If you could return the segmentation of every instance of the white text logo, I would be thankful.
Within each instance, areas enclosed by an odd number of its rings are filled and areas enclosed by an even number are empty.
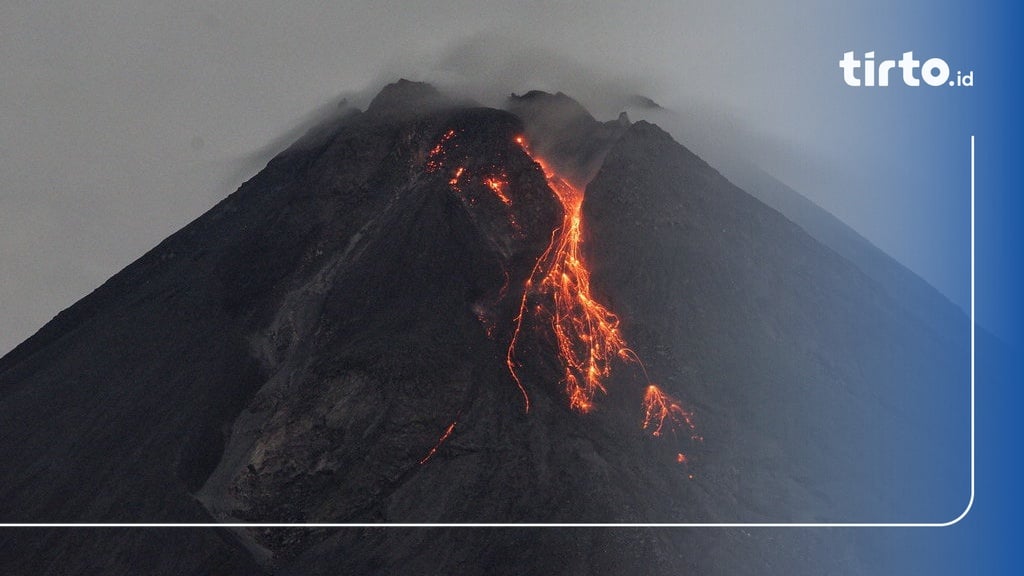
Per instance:
[[[850,87],[888,87],[891,75],[898,76],[906,86],[917,87],[923,83],[929,86],[954,86],[969,87],[973,86],[973,71],[964,72],[957,70],[954,77],[947,62],[941,58],[932,58],[922,61],[915,59],[912,51],[904,52],[899,60],[882,60],[876,64],[874,51],[866,52],[863,59],[856,59],[854,51],[846,51],[838,66],[843,70],[843,80]],[[899,72],[893,72],[895,68],[899,68]]]

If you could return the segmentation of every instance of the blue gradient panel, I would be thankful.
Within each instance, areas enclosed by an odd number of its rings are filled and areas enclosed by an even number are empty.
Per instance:
[[[888,574],[1024,574],[1019,525],[1024,515],[1021,465],[1024,413],[1021,390],[1022,314],[1021,252],[1024,211],[1021,180],[1022,144],[1021,37],[1024,15],[1016,2],[868,2],[820,8],[806,23],[820,30],[817,44],[806,49],[815,53],[815,69],[800,82],[803,98],[827,112],[816,117],[820,153],[836,170],[833,197],[822,199],[797,182],[795,187],[837,214],[903,264],[928,281],[967,314],[971,308],[971,138],[975,136],[975,313],[976,325],[975,498],[969,512],[953,526],[922,528],[872,528],[842,537],[861,538],[877,552],[879,571]],[[921,434],[906,444],[911,449],[885,463],[895,467],[894,482],[869,478],[879,490],[904,491],[897,483],[914,480],[915,490],[907,491],[901,505],[873,510],[864,517],[828,518],[832,521],[947,522],[956,519],[968,503],[970,385],[968,348],[956,364],[963,388],[944,399],[920,397],[921,410],[907,422]],[[874,66],[912,50],[917,61],[940,57],[949,65],[951,81],[970,71],[974,86],[905,86],[898,67],[889,74],[889,87],[847,86],[838,62],[851,50],[862,65],[866,51],[874,52]],[[957,454],[938,466],[919,449],[937,445]],[[765,62],[792,49],[789,39],[779,34],[777,47],[766,47]],[[939,429],[929,412],[952,409],[947,428]],[[766,89],[775,96],[783,90],[773,86]],[[865,80],[863,65],[856,72],[861,81]],[[962,463],[959,470],[949,468],[953,461]],[[949,400],[960,395],[956,408]]]
[[[837,61],[842,49],[875,50],[880,54],[899,56],[901,50],[913,49],[916,55],[947,58],[954,70],[959,66],[974,70],[973,88],[842,88],[856,114],[882,114],[889,118],[894,134],[879,133],[875,143],[882,155],[893,155],[914,169],[901,177],[909,184],[905,200],[927,207],[926,218],[948,228],[948,235],[935,239],[932,258],[920,255],[918,260],[945,279],[964,278],[960,287],[946,293],[957,303],[962,303],[969,264],[968,152],[970,135],[976,135],[976,497],[972,509],[961,522],[947,528],[884,528],[870,535],[879,541],[884,566],[893,574],[1020,574],[1023,568],[1019,527],[1024,510],[1021,494],[1022,403],[1020,369],[1021,337],[1021,226],[1022,210],[1020,172],[1022,149],[1020,43],[1022,11],[1016,3],[907,3],[899,6],[858,4],[866,18],[836,44]],[[910,147],[890,145],[904,141],[909,133],[916,144]],[[911,237],[917,232],[910,225],[902,232]]]

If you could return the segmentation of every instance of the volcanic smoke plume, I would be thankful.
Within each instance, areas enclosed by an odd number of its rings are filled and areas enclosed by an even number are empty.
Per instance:
[[[231,196],[139,259],[0,360],[0,517],[6,522],[438,523],[948,521],[964,489],[965,323],[915,278],[894,289],[738,188],[656,126],[626,118],[601,123],[567,95],[528,91],[497,110],[447,97],[428,85],[403,81],[385,87],[365,111],[349,109],[304,135]],[[729,573],[871,573],[873,560],[859,545],[828,532],[638,529],[325,529],[250,527],[229,529],[19,531],[0,543],[0,566],[8,573],[78,572],[135,573],[175,574],[472,573]]]

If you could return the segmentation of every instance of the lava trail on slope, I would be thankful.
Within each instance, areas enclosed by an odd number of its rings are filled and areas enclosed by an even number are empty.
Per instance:
[[[525,315],[530,314],[550,324],[563,370],[562,380],[570,408],[584,414],[593,410],[596,394],[607,392],[606,382],[611,375],[614,359],[638,365],[646,381],[642,427],[655,437],[660,437],[665,429],[670,431],[687,430],[692,441],[702,441],[703,437],[697,434],[692,412],[685,409],[680,401],[667,394],[651,381],[643,362],[628,345],[621,331],[618,316],[593,297],[589,270],[582,254],[584,240],[582,210],[584,191],[556,173],[549,164],[532,152],[524,137],[518,136],[515,141],[542,169],[550,187],[563,206],[564,213],[562,225],[553,231],[551,243],[538,259],[527,281],[520,303],[506,359],[509,370],[524,396],[525,410],[529,411],[529,400],[517,371],[516,347]],[[689,461],[680,451],[678,461],[683,464]]]

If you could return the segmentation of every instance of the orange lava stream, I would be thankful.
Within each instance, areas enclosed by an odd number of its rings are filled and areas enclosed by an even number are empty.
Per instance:
[[[505,206],[511,206],[512,202],[506,191],[507,185],[507,177],[503,174],[500,176],[491,176],[484,179],[484,184],[488,186]]]
[[[596,394],[606,392],[604,381],[610,376],[614,358],[644,366],[627,345],[621,333],[617,316],[592,296],[589,271],[581,255],[583,241],[582,216],[583,191],[554,173],[543,160],[533,155],[521,136],[515,140],[544,171],[548,184],[563,206],[564,214],[562,225],[554,231],[551,242],[539,259],[527,281],[526,287],[515,322],[513,337],[507,353],[507,364],[525,399],[528,412],[529,401],[516,370],[515,350],[522,322],[528,307],[527,300],[532,291],[550,295],[552,300],[550,310],[538,304],[531,312],[549,317],[564,370],[563,381],[570,407],[582,413],[590,412]]]
[[[589,271],[580,252],[584,241],[582,218],[583,190],[557,175],[543,160],[534,155],[523,137],[514,140],[543,170],[549,186],[563,207],[563,223],[552,231],[550,243],[535,263],[526,281],[506,355],[506,364],[523,398],[525,412],[530,410],[530,398],[518,372],[516,350],[525,317],[529,314],[550,324],[563,368],[562,380],[570,408],[585,414],[593,408],[595,395],[606,392],[605,381],[611,374],[614,359],[640,366],[647,384],[643,401],[644,415],[641,428],[654,437],[661,437],[667,429],[675,436],[685,431],[692,442],[704,442],[697,432],[692,413],[684,408],[681,402],[664,392],[652,382],[642,361],[627,344],[620,331],[618,316],[592,297]],[[463,166],[458,166],[450,173],[449,186],[462,197],[463,178],[481,181],[508,209],[513,205],[508,191],[508,176],[504,172],[481,175],[468,174]],[[446,146],[457,134],[449,129],[429,152],[426,167],[428,173],[439,172],[445,165]],[[425,465],[451,435],[457,423],[453,420],[436,444],[419,462]],[[476,310],[488,336],[493,336],[493,323],[483,310]],[[690,459],[684,452],[677,452],[675,461],[688,468]],[[505,296],[510,279],[506,270],[506,278],[498,296],[499,300]],[[513,213],[509,212],[510,225],[517,233],[521,233]],[[473,205],[477,197],[471,195],[462,199]]]
[[[426,464],[436,453],[441,446],[450,436],[456,427],[457,421],[453,421],[442,434],[437,442],[422,459],[418,460],[420,465]]]
[[[612,359],[616,356],[625,357],[625,343],[619,331],[619,321],[615,315],[592,297],[589,271],[583,262],[580,251],[583,242],[582,213],[583,192],[549,170],[542,161],[538,161],[544,171],[551,188],[564,208],[563,224],[555,232],[551,243],[540,259],[527,285],[528,291],[533,288],[552,297],[551,310],[538,306],[535,310],[538,314],[549,315],[559,354],[564,367],[563,380],[570,407],[585,414],[592,408],[594,395],[606,391],[603,380],[610,375]],[[525,293],[521,308],[525,311],[526,299]]]
[[[650,431],[651,435],[657,437],[661,435],[666,423],[673,432],[684,426],[692,434],[695,430],[695,426],[692,413],[684,409],[679,402],[662,391],[655,384],[649,384],[646,390],[643,403],[644,407],[644,416],[642,428]],[[679,454],[681,464],[686,461],[685,455]],[[694,436],[690,437],[694,440],[698,438]]]

